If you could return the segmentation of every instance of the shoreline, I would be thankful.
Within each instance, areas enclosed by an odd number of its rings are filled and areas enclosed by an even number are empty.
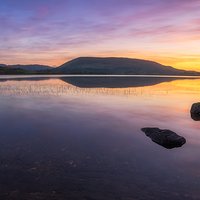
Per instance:
[[[88,78],[93,77],[100,77],[104,78],[109,77],[107,78],[111,77],[128,78],[134,77],[132,78],[186,78],[193,79],[191,78],[198,79],[200,78],[200,76],[192,76],[174,75],[105,75],[101,74],[97,75],[85,74],[86,75],[78,74],[73,74],[63,75],[47,74],[43,75],[37,74],[39,75],[0,75],[0,79],[13,79],[30,78],[52,78],[69,77],[81,77],[79,78],[84,77]]]

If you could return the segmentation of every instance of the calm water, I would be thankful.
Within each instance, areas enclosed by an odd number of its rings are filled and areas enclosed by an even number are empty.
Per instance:
[[[178,79],[174,77],[159,78],[115,77],[110,78],[64,77],[48,77],[12,79],[3,78],[0,82],[0,199],[7,200],[13,200],[17,199],[24,200],[53,200],[79,199],[92,200],[179,200],[200,200],[200,161],[199,157],[200,147],[200,122],[193,121],[190,116],[190,108],[193,103],[200,101],[200,79]],[[167,149],[151,141],[140,129],[144,127],[156,127],[169,129],[186,138],[187,142],[182,148]]]

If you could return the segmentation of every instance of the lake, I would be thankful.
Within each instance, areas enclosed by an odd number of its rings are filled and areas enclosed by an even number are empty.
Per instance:
[[[200,147],[200,122],[193,120],[190,115],[190,110],[193,103],[200,101],[200,79],[196,77],[88,77],[59,76],[31,77],[5,76],[0,78],[0,199],[7,200],[13,200],[17,199],[24,200],[39,200],[43,199],[54,200],[80,200],[170,200],[200,200],[200,161],[199,157]],[[186,139],[186,144],[179,148],[167,149],[155,143],[140,130],[145,127],[155,127],[172,130]]]

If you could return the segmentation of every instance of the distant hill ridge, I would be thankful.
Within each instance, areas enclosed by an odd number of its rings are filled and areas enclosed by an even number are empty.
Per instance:
[[[23,74],[31,74],[46,73],[46,72],[51,70],[52,68],[52,67],[44,65],[33,64],[31,65],[10,65],[0,64],[0,74],[3,75],[9,74],[10,75],[15,74],[13,75],[18,74],[18,75]]]
[[[198,72],[182,70],[176,69],[170,66],[165,66],[156,62],[145,60],[137,59],[125,58],[107,57],[109,58],[87,57],[80,57],[67,62],[59,67],[52,70],[52,71],[56,73],[67,74],[94,74],[117,75],[196,75],[200,75]]]
[[[31,71],[36,71],[51,70],[52,68],[52,67],[44,65],[35,64],[27,65],[23,65],[17,64],[19,65],[7,65],[8,68],[17,69],[19,69]]]
[[[138,59],[127,58],[111,57],[104,58],[94,57],[80,57],[67,62],[60,66],[56,68],[44,65],[10,65],[0,64],[0,74],[16,74],[14,73],[21,74],[51,74],[76,74],[85,75],[83,74],[96,75],[100,74],[105,75],[178,75],[185,76],[192,75],[196,76],[196,75],[200,76],[200,72],[182,70],[176,69],[170,66],[166,66],[153,61]]]

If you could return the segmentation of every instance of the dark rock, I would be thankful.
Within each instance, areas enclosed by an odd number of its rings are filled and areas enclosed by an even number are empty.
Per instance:
[[[146,136],[150,137],[152,141],[168,149],[171,149],[176,147],[180,147],[186,143],[186,139],[183,137],[178,135],[174,132],[170,130],[162,130],[158,128],[143,128],[141,129],[146,135]]]
[[[191,108],[190,112],[191,114],[191,118],[196,121],[200,121],[200,102],[196,103],[194,103]]]

